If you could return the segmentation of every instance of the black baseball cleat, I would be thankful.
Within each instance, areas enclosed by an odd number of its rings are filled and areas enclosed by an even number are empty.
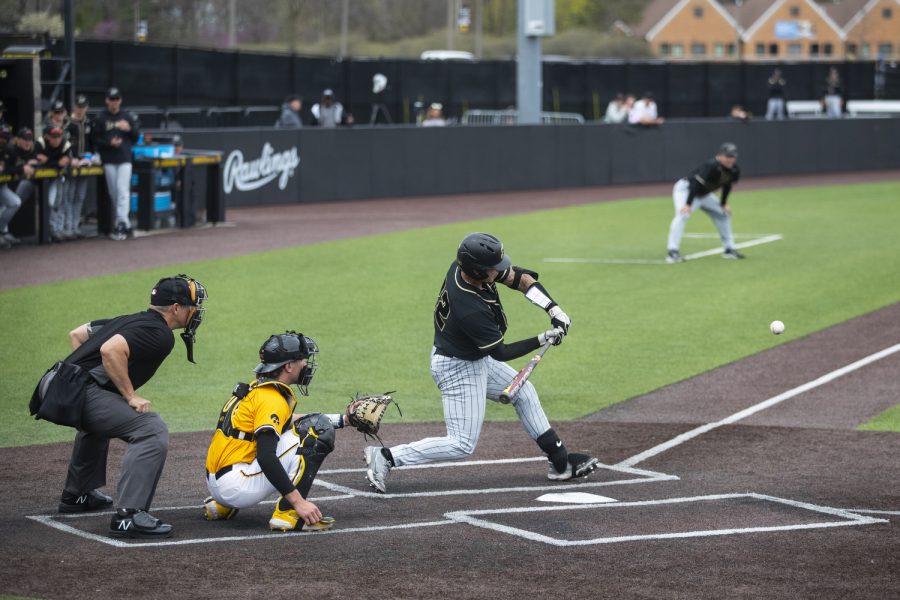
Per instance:
[[[724,251],[722,255],[722,259],[729,259],[733,260],[744,259],[745,255],[732,248],[729,248]]]
[[[666,262],[670,264],[684,262],[687,260],[682,256],[678,250],[668,250],[666,258]]]
[[[120,536],[138,539],[157,539],[169,537],[173,529],[172,525],[164,523],[159,519],[142,510],[121,508],[116,510],[116,514],[111,519],[109,530],[110,535]]]
[[[569,453],[568,456],[566,469],[562,472],[557,471],[550,461],[548,471],[548,479],[555,481],[564,481],[576,478],[585,477],[595,470],[599,464],[598,459],[585,454],[573,453]]]
[[[92,490],[80,495],[76,495],[63,491],[58,508],[59,513],[76,513],[107,509],[112,507],[113,503],[112,498],[96,490]]]

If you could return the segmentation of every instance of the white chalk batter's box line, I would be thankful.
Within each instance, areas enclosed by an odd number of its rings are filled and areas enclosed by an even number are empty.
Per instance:
[[[566,258],[544,258],[542,262],[554,263],[599,264],[640,264],[655,265],[668,264],[666,260],[662,259],[618,258],[599,258],[570,257]],[[783,236],[779,234],[733,234],[734,239],[748,239],[748,241],[733,244],[735,249],[741,249],[782,240]],[[722,254],[724,250],[720,247],[684,255],[684,260],[692,260]],[[718,234],[702,233],[685,234],[684,237],[704,239],[719,239]]]
[[[525,507],[468,511],[458,511],[444,514],[447,518],[482,528],[560,547],[594,545],[627,542],[663,540],[771,532],[778,532],[887,523],[887,520],[863,516],[845,510],[827,507],[755,493],[739,493],[688,497],[643,501],[549,507]],[[483,517],[521,513],[556,511],[605,511],[625,507],[654,506],[678,503],[721,501],[747,498],[782,504],[805,510],[836,517],[841,520],[787,525],[704,530],[650,534],[602,537],[579,540],[568,540],[551,537],[529,530],[500,524]]]
[[[314,502],[342,500],[361,497],[379,499],[491,494],[519,492],[540,492],[590,488],[678,480],[677,476],[626,466],[615,466],[600,464],[598,468],[604,469],[638,477],[614,481],[596,482],[585,480],[570,484],[550,484],[541,486],[480,489],[447,490],[404,494],[379,494],[326,482],[320,477],[335,474],[358,473],[363,481],[364,468],[321,470],[313,484],[340,493],[337,495],[311,498]],[[237,536],[167,540],[156,542],[126,541],[88,532],[67,524],[67,520],[112,515],[113,511],[66,515],[32,515],[27,518],[57,530],[83,538],[120,548],[140,548],[262,539],[278,539],[288,536],[302,536],[369,532],[457,524],[455,520],[447,519],[438,521],[358,528],[339,528],[325,532],[302,532],[253,534]],[[458,461],[399,467],[393,471],[475,467],[533,462],[546,463],[546,457],[530,457],[506,459]],[[153,509],[154,513],[176,510],[201,510],[201,505],[162,507]]]
[[[323,532],[302,532],[272,533],[149,542],[127,542],[83,531],[65,524],[55,519],[99,515],[47,515],[26,517],[67,533],[119,548],[140,548],[257,540],[277,540],[287,537],[335,535],[412,529],[459,524],[466,524],[559,547],[677,539],[771,532],[779,532],[888,523],[886,519],[866,517],[849,510],[827,507],[755,493],[737,493],[626,502],[615,502],[569,506],[513,507],[483,510],[445,512],[444,520],[394,525],[334,529]],[[833,516],[842,520],[763,527],[737,528],[604,537],[582,540],[568,540],[550,537],[533,531],[499,524],[482,517],[518,513],[593,510],[645,506],[657,506],[678,503],[720,501],[748,498],[778,503],[796,508]],[[161,508],[154,512],[187,509],[197,510],[199,506]]]
[[[609,481],[594,481],[582,479],[572,483],[550,483],[539,486],[531,486],[446,490],[420,492],[380,494],[369,490],[364,478],[360,476],[361,484],[367,489],[359,489],[326,481],[320,476],[334,474],[355,473],[364,474],[367,469],[361,468],[326,470],[320,472],[314,483],[331,491],[357,497],[363,497],[382,500],[383,499],[449,496],[466,496],[486,494],[557,491],[626,485],[664,481],[679,480],[677,476],[636,468],[626,465],[607,465],[600,463],[597,468],[637,476],[632,478]],[[457,461],[415,465],[394,468],[390,472],[424,469],[462,468],[477,466],[534,462],[547,463],[546,457],[531,457],[508,459]],[[396,484],[396,474],[393,480]]]

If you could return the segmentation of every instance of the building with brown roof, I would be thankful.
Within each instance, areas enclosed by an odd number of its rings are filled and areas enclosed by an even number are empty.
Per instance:
[[[751,24],[747,25],[742,35],[743,47],[743,59],[748,60],[797,60],[818,59],[835,60],[844,58],[844,32],[820,5],[812,0],[767,0],[768,7]]]
[[[645,38],[655,54],[666,59],[719,60],[814,60],[872,59],[880,55],[889,58],[900,56],[900,0],[728,0],[652,0],[645,9],[642,20],[632,28],[633,32]]]
[[[715,60],[734,60],[737,56],[739,41],[739,29],[735,20],[721,4],[715,0],[653,0],[646,7],[642,21],[632,28],[635,34],[643,36],[657,55],[672,59]]]
[[[880,57],[889,58],[900,57],[900,0],[843,0],[839,2],[832,2],[822,5],[832,18],[841,25],[845,33],[845,51],[847,59],[872,59]]]

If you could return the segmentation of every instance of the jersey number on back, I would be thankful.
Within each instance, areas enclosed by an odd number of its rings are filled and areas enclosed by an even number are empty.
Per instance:
[[[442,287],[437,301],[435,306],[434,313],[435,324],[440,331],[443,331],[450,314],[450,305],[449,296],[445,283]]]

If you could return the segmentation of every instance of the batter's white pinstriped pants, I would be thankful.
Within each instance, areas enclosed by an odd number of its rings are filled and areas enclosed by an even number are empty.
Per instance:
[[[496,360],[488,356],[475,361],[469,361],[437,354],[432,347],[431,360],[431,374],[442,395],[447,435],[443,437],[426,438],[412,443],[395,446],[390,449],[396,466],[411,465],[464,458],[474,452],[482,427],[487,399],[497,402],[500,393],[516,375],[517,371],[505,363]],[[518,394],[512,404],[526,432],[535,440],[551,427],[540,403],[537,393],[531,382],[527,382]]]

